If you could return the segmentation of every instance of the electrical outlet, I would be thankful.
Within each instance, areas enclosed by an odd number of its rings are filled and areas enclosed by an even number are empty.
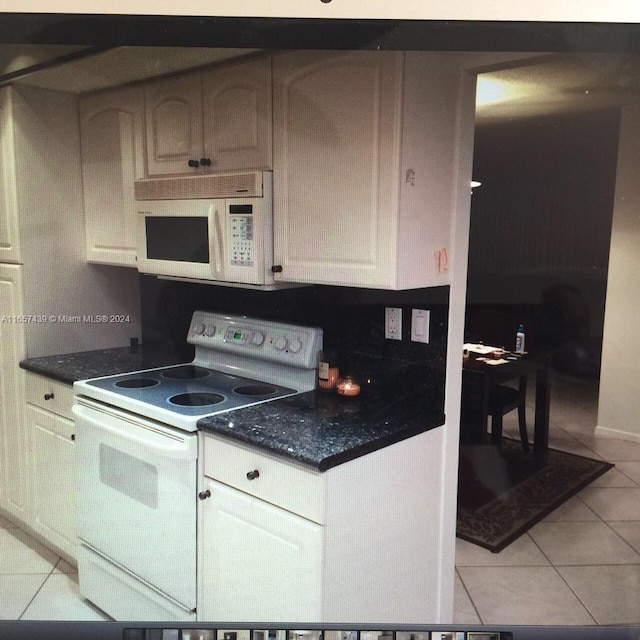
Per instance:
[[[421,309],[412,309],[411,330],[411,340],[415,342],[425,343],[429,343],[430,315],[430,311]]]
[[[385,338],[393,340],[402,340],[402,308],[386,307],[385,310]]]

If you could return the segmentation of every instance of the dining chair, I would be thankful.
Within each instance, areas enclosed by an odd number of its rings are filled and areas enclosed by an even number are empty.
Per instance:
[[[497,384],[492,388],[489,403],[489,414],[491,418],[491,442],[499,446],[502,440],[503,420],[503,416],[512,411],[517,409],[518,415],[519,431],[522,447],[525,452],[529,452],[530,447],[529,444],[525,412],[526,402],[527,376],[520,376],[518,380],[518,387],[516,388],[501,384]]]

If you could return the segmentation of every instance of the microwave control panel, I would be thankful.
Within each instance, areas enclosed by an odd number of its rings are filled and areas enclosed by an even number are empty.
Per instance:
[[[230,242],[229,251],[230,266],[245,267],[253,267],[255,262],[254,249],[254,229],[253,204],[230,204],[229,209],[228,225]]]

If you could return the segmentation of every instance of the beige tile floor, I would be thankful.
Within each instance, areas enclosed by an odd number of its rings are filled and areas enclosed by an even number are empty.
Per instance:
[[[494,554],[462,540],[456,540],[456,582],[454,622],[460,624],[601,625],[640,624],[640,444],[593,437],[597,419],[597,385],[561,376],[553,376],[550,423],[550,442],[552,447],[613,462],[616,466],[580,492],[500,553]],[[505,424],[505,429],[517,438],[515,412]]]
[[[587,625],[640,624],[640,445],[614,440],[595,439],[592,432],[596,423],[597,389],[596,385],[568,379],[554,379],[551,407],[551,446],[614,462],[615,467],[556,510],[498,555],[457,539],[456,582],[454,624],[574,624]],[[105,620],[107,616],[82,598],[79,592],[76,569],[9,521],[0,517],[0,620],[25,619]],[[517,435],[516,422],[509,417],[505,422],[505,430]]]
[[[109,620],[104,614],[82,598],[79,592],[76,568],[63,559],[5,518],[0,517],[0,620],[75,620],[90,621]]]

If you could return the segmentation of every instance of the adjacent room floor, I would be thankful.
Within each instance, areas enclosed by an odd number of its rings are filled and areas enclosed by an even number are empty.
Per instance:
[[[454,624],[594,625],[640,624],[640,457],[640,444],[610,439],[594,438],[593,434],[597,419],[597,383],[555,375],[552,384],[550,427],[550,447],[615,463],[615,467],[596,480],[497,555],[463,540],[456,540],[456,575]],[[513,411],[505,420],[505,432],[518,438],[516,415]],[[528,415],[533,416],[533,403]]]
[[[640,624],[640,445],[616,440],[594,439],[593,434],[597,416],[597,384],[557,376],[552,383],[550,446],[613,462],[617,465],[497,555],[462,540],[457,540],[456,584],[454,624],[526,624],[589,625]],[[7,520],[0,517],[0,619],[19,619],[106,620],[104,613],[80,598],[76,569]],[[505,431],[517,436],[514,415],[505,418]]]

